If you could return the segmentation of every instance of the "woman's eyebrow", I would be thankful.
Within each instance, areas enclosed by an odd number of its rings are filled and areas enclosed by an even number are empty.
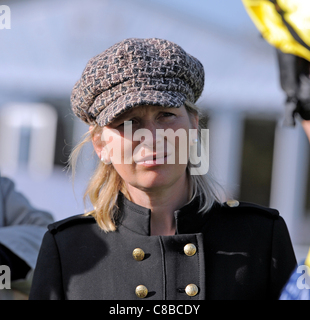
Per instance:
[[[115,123],[122,121],[131,117],[138,116],[136,115],[140,116],[144,114],[143,110],[146,110],[143,108],[138,108],[140,109],[133,108],[125,112],[120,115],[115,119]],[[175,109],[173,108],[169,108],[160,106],[156,106],[156,110],[159,112],[171,112],[172,109]],[[145,108],[147,108],[146,106]]]

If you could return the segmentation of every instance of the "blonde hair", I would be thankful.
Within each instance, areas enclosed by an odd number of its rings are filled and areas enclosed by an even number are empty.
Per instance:
[[[96,169],[90,180],[84,195],[84,204],[88,197],[94,208],[94,210],[86,213],[85,215],[92,215],[95,219],[100,228],[106,232],[116,231],[116,220],[118,212],[118,208],[117,203],[120,190],[127,199],[131,199],[124,182],[112,165],[99,161]],[[215,201],[220,202],[220,195],[219,190],[220,186],[212,177],[209,172],[205,175],[190,175],[189,172],[191,165],[189,161],[187,168],[187,174],[189,178],[190,193],[191,195],[189,202],[190,202],[199,195],[200,203],[199,212],[206,212],[211,208]],[[69,164],[72,169],[73,180],[78,157],[81,150],[84,145],[92,140],[95,134],[103,128],[96,124],[85,134],[83,139],[73,150],[69,158]],[[200,116],[198,108],[190,102],[186,102],[185,107],[190,116],[194,114]],[[199,132],[201,129],[201,125],[199,125]]]

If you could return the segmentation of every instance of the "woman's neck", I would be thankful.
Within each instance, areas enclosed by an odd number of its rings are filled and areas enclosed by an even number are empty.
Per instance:
[[[149,190],[147,191],[138,189],[129,185],[128,184],[127,189],[133,202],[141,206],[151,209],[151,235],[175,235],[176,225],[174,216],[174,212],[185,205],[189,201],[188,182],[187,176],[186,174],[180,178],[173,186],[156,190]]]

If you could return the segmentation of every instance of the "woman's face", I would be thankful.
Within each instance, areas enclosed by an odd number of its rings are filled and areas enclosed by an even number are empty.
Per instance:
[[[189,145],[188,141],[189,129],[198,129],[198,117],[188,113],[184,106],[180,108],[166,108],[158,106],[140,106],[134,108],[115,119],[113,123],[104,127],[101,134],[95,135],[93,141],[95,149],[99,157],[107,163],[111,163],[127,185],[146,191],[173,186],[179,180],[186,177],[186,169],[188,161],[188,153]]]

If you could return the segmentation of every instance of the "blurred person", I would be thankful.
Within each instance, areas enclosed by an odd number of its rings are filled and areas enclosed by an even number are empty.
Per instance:
[[[285,110],[284,125],[289,126],[295,126],[296,119],[300,122],[307,137],[310,143],[310,61],[299,56],[283,52],[277,49],[277,53],[280,75],[280,83],[282,88],[286,95]],[[299,264],[292,274],[280,297],[281,300],[310,300],[310,273],[305,272],[305,281],[309,283],[309,287],[307,288],[301,285],[298,286],[298,280],[302,276],[299,267],[305,265],[310,271],[310,250],[308,256],[308,257],[302,261],[298,261]]]
[[[310,143],[310,61],[300,57],[277,50],[279,65],[281,87],[287,96],[286,105],[286,113],[284,124],[287,125],[295,125],[295,117],[299,120]],[[307,257],[307,258],[301,261],[298,261],[299,266],[296,267],[284,289],[280,296],[280,300],[310,300],[310,250]],[[300,266],[307,266],[304,275],[304,285],[298,281],[302,277],[300,270]]]
[[[0,266],[9,266],[10,272],[11,290],[3,288],[0,292],[0,299],[14,299],[25,298],[29,295],[33,272],[44,233],[46,232],[47,225],[53,222],[52,216],[47,212],[36,209],[32,207],[28,200],[20,193],[16,191],[14,183],[10,179],[0,176]]]
[[[175,43],[161,39],[132,39],[121,41],[90,60],[73,89],[71,100],[73,112],[90,126],[86,137],[76,148],[71,156],[73,170],[81,147],[90,140],[100,161],[84,195],[93,203],[94,210],[82,215],[73,216],[50,225],[44,237],[35,271],[30,299],[69,299],[118,299],[155,299],[159,300],[210,299],[278,299],[282,289],[296,265],[296,261],[289,234],[285,222],[276,210],[234,200],[221,203],[219,187],[209,173],[192,174],[195,164],[191,160],[191,149],[198,145],[202,146],[201,136],[190,140],[190,130],[198,130],[200,112],[196,105],[204,86],[204,70],[201,63]],[[168,145],[176,137],[156,135],[161,130],[170,130],[175,133],[181,130],[186,133],[186,140],[174,146],[175,162],[171,163]],[[156,148],[163,140],[165,145],[162,154]],[[181,161],[179,151],[185,151],[186,162]]]
[[[260,0],[242,0],[246,10],[263,37],[267,41],[276,48],[280,79],[281,88],[286,94],[285,108],[283,126],[295,126],[296,120],[300,121],[309,141],[310,141],[310,30],[309,26],[310,16],[310,2],[307,0],[272,0],[268,1]],[[310,299],[309,289],[301,289],[296,285],[300,275],[297,268],[296,268],[281,295],[282,300]],[[300,263],[310,265],[309,257]]]

